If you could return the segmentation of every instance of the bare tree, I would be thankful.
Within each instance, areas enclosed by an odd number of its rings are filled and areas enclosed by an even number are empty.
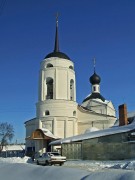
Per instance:
[[[10,141],[11,141],[14,135],[14,129],[12,125],[7,123],[8,122],[4,123],[0,123],[0,153],[3,149],[3,146],[6,146],[9,142]]]

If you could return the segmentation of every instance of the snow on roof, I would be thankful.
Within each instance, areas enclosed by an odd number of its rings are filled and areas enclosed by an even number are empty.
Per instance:
[[[100,100],[102,99],[96,98],[94,98],[90,100],[103,104],[107,104],[111,101],[105,99],[105,101]],[[86,96],[85,100],[86,99],[93,93],[89,94],[88,96]],[[82,104],[83,104],[83,103],[82,102]]]
[[[49,130],[45,128],[41,128],[41,129],[46,136],[56,139],[58,139],[60,138],[51,133],[51,131],[49,131]]]
[[[128,116],[127,114],[128,118],[133,117],[135,117],[135,111],[131,111],[133,112],[128,112]]]
[[[128,125],[122,126],[116,126],[118,127],[114,126],[114,127],[102,130],[91,132],[79,135],[70,137],[63,139],[62,139],[55,141],[52,142],[48,145],[59,145],[61,144],[75,142],[80,141],[88,139],[92,139],[93,138],[105,136],[109,135],[122,133],[127,132],[133,130],[135,130],[135,122],[132,122],[134,123]]]
[[[99,129],[95,127],[93,127],[86,129],[85,132],[86,133],[97,131],[99,130]]]
[[[29,122],[35,121],[36,119],[37,118],[32,118],[32,119],[25,121],[24,124],[28,123]]]
[[[21,145],[17,144],[19,145],[10,145],[4,146],[2,151],[12,151],[25,150],[25,145]]]

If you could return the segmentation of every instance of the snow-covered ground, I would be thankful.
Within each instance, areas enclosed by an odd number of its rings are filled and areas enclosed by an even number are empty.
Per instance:
[[[0,158],[0,179],[5,180],[38,180],[44,180],[42,179],[50,180],[54,180],[58,179],[65,180],[80,180],[78,179],[87,180],[91,179],[98,180],[102,180],[100,179],[109,180],[134,180],[135,178],[135,160],[113,161],[81,161],[83,160],[75,161],[67,161],[62,167],[60,166],[38,166],[34,163],[32,162],[30,158],[26,157],[22,158]]]

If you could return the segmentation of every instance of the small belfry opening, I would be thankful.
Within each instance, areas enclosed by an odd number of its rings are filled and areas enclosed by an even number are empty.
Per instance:
[[[47,109],[45,112],[45,115],[50,115],[50,113]]]
[[[49,77],[46,79],[46,83],[47,89],[46,87],[47,91],[46,99],[53,99],[53,79]]]
[[[74,80],[72,78],[70,81],[70,100],[74,100]]]
[[[73,66],[69,66],[69,70],[70,69],[74,70],[74,67]]]
[[[76,116],[76,111],[73,111],[73,116]]]
[[[49,68],[54,66],[50,63],[49,62],[46,66],[46,68]]]

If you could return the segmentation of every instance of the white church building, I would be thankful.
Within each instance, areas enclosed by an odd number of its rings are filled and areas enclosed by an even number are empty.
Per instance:
[[[113,126],[116,120],[116,114],[115,109],[111,101],[106,100],[100,93],[100,83],[101,79],[96,73],[94,67],[94,74],[90,77],[90,81],[92,89],[91,94],[86,97],[80,106],[76,101],[76,78],[74,68],[74,64],[72,60],[64,53],[60,52],[59,48],[58,35],[58,20],[56,20],[56,29],[55,40],[54,51],[46,56],[41,63],[40,69],[39,80],[39,84],[38,101],[36,104],[36,117],[25,122],[26,132],[26,148],[27,154],[31,154],[33,152],[37,152],[41,153],[50,150],[50,146],[47,145],[52,141],[56,139],[64,138],[88,132],[93,130],[104,129]]]

